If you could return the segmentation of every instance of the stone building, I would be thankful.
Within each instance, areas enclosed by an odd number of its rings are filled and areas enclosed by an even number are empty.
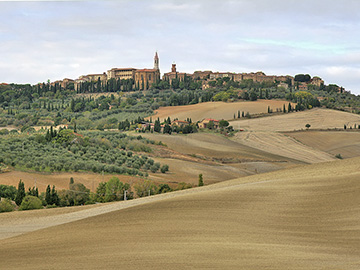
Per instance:
[[[310,84],[313,85],[317,86],[318,87],[322,87],[320,86],[324,85],[324,81],[319,77],[316,76],[312,78]]]
[[[61,83],[61,87],[63,88],[67,88],[68,85],[72,83],[74,84],[75,82],[74,80],[66,78],[64,78]]]
[[[210,75],[212,74],[212,71],[196,71],[191,75],[194,81],[195,80],[205,80],[210,79]]]
[[[234,73],[226,72],[214,72],[216,73],[211,73],[210,76],[210,80],[214,80],[218,78],[223,78],[228,77],[232,80],[233,79],[235,74]]]
[[[134,68],[114,68],[112,69],[107,71],[107,78],[108,80],[113,79],[134,79],[136,69]]]
[[[139,90],[145,90],[150,88],[153,83],[157,83],[160,79],[159,58],[157,52],[156,53],[154,59],[154,68],[152,69],[140,69],[136,70],[134,75],[135,85]]]
[[[172,64],[171,72],[165,73],[163,76],[163,80],[167,80],[170,84],[171,86],[172,80],[177,79],[181,80],[179,81],[184,81],[184,79],[186,75],[186,73],[183,73],[177,72],[176,67],[176,63]]]

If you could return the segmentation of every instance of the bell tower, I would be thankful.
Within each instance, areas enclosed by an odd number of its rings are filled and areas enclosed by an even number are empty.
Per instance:
[[[155,70],[159,70],[159,59],[157,51],[154,58],[154,68]]]

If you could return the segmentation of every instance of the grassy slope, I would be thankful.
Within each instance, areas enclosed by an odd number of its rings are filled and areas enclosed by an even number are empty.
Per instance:
[[[311,165],[233,180],[198,189],[172,194],[173,198],[165,198],[138,206],[34,232],[0,241],[0,253],[7,256],[1,256],[1,265],[8,269],[70,269],[123,269],[206,269],[210,268],[221,269],[359,269],[360,265],[360,182],[360,158],[345,160]]]

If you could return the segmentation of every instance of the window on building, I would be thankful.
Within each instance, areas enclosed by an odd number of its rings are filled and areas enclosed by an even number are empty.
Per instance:
[[[151,74],[149,74],[149,80],[151,80]]]

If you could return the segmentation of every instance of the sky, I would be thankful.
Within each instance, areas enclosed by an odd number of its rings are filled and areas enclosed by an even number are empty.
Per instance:
[[[13,83],[35,83],[69,78],[75,79],[82,75],[105,72],[112,68],[152,68],[155,51],[159,53],[161,73],[170,72],[172,62],[177,64],[177,71],[191,73],[197,70],[206,70],[241,73],[262,71],[268,75],[285,75],[308,74],[321,77],[328,84],[335,83],[360,96],[360,0],[237,0],[120,0],[111,1],[0,1],[0,82]]]

